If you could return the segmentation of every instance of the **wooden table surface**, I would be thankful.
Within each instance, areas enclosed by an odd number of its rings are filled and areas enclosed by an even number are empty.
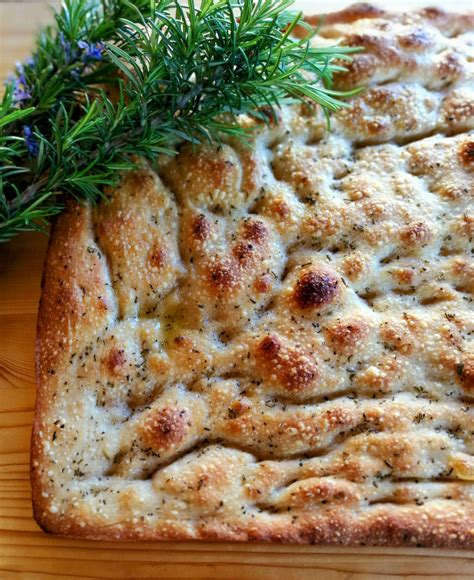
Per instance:
[[[39,529],[32,517],[29,481],[29,443],[35,393],[33,357],[36,319],[42,269],[47,243],[46,237],[38,234],[23,234],[8,244],[0,246],[0,578],[184,578],[251,578],[291,580],[323,577],[328,580],[355,578],[474,578],[474,557],[473,553],[418,549],[321,548],[306,546],[278,546],[219,543],[122,543],[79,541],[48,536]],[[28,55],[36,28],[50,18],[46,2],[4,2],[0,1],[0,82],[4,79],[14,63]],[[299,6],[313,12],[343,7],[345,1],[326,1],[320,2],[296,2]],[[456,0],[456,10],[473,8],[470,0]],[[397,8],[425,4],[417,1],[397,0]]]

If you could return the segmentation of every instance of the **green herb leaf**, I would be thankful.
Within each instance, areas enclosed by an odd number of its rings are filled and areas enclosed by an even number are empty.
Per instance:
[[[102,196],[102,187],[116,184],[122,172],[133,168],[132,155],[140,155],[153,162],[160,153],[173,154],[178,142],[220,141],[225,135],[246,140],[248,132],[236,122],[238,114],[247,113],[267,122],[260,108],[265,106],[276,120],[275,109],[289,102],[311,100],[322,106],[326,114],[345,105],[339,98],[353,93],[342,93],[331,90],[333,74],[344,70],[341,63],[350,59],[353,48],[339,47],[315,48],[310,45],[311,36],[296,40],[291,34],[298,25],[310,31],[299,14],[289,11],[293,0],[203,0],[199,7],[189,0],[185,9],[175,0],[64,0],[54,24],[40,34],[33,56],[17,68],[15,77],[8,85],[0,105],[0,241],[5,241],[22,230],[44,230],[50,217],[61,211],[68,196],[96,203]]]

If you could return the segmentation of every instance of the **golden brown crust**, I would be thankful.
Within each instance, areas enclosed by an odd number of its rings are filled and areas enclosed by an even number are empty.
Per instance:
[[[424,24],[429,24],[438,28],[448,34],[458,34],[463,32],[472,30],[474,16],[472,13],[466,14],[450,13],[436,6],[426,7],[416,11],[408,13],[391,12],[380,7],[366,2],[362,2],[353,4],[342,10],[337,12],[307,16],[305,20],[315,26],[328,26],[334,24],[351,24],[359,20],[373,19],[410,21],[411,20],[420,21]]]
[[[360,2],[353,4],[346,8],[340,11],[331,13],[307,16],[305,20],[313,26],[328,25],[336,23],[342,23],[349,24],[359,19],[380,18],[386,16],[387,12],[383,9],[369,3]]]
[[[45,502],[47,484],[44,479],[44,473],[40,466],[44,460],[43,437],[53,437],[52,433],[65,427],[60,420],[52,428],[47,424],[48,408],[52,401],[61,396],[61,389],[67,388],[68,381],[60,376],[60,369],[64,368],[64,360],[83,347],[84,338],[93,341],[106,325],[112,323],[116,317],[115,301],[110,288],[104,257],[90,235],[89,224],[90,208],[71,203],[53,226],[42,281],[42,292],[37,325],[36,352],[36,366],[37,388],[35,419],[33,425],[31,455],[31,476],[35,517],[42,527],[47,527],[41,507]],[[81,331],[85,326],[87,334],[86,338]]]
[[[248,150],[231,141],[222,146],[182,147],[175,158],[160,158],[158,174],[144,163],[96,208],[71,204],[54,226],[45,268],[37,338],[37,404],[32,442],[31,469],[35,518],[45,530],[64,535],[100,539],[193,539],[474,548],[474,464],[472,396],[474,389],[474,262],[472,66],[472,17],[428,9],[402,16],[361,4],[327,17],[315,42],[361,44],[366,48],[339,83],[368,83],[368,89],[332,118],[333,131],[328,134],[321,111],[308,106],[283,109],[279,125],[256,128],[254,148]]]

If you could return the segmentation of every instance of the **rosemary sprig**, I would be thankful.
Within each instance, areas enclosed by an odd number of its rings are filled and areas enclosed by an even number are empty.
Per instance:
[[[294,0],[203,0],[198,9],[193,0],[188,0],[185,8],[176,0],[65,0],[60,11],[55,14],[55,24],[41,32],[33,56],[15,69],[17,74],[8,82],[0,107],[0,241],[5,241],[22,230],[45,230],[49,218],[62,210],[67,195],[95,202],[101,198],[103,186],[116,184],[121,171],[134,168],[133,154],[153,160],[161,153],[173,154],[177,142],[184,140],[194,143],[217,140],[226,135],[246,138],[246,130],[236,123],[236,116],[245,113],[267,120],[262,108],[274,115],[275,108],[294,100],[311,100],[321,105],[326,113],[345,105],[338,99],[345,94],[331,90],[333,74],[354,49],[338,47],[314,48],[310,46],[310,36],[298,40],[290,36],[296,25],[305,26],[300,15],[288,10]]]

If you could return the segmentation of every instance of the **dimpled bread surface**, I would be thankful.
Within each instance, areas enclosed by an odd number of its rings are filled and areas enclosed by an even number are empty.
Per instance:
[[[45,530],[64,535],[102,539],[203,539],[474,548],[474,412],[474,243],[474,24],[472,15],[449,15],[433,8],[400,16],[366,5],[357,5],[326,18],[314,43],[364,46],[335,84],[339,90],[364,85],[365,91],[350,99],[349,107],[332,116],[330,132],[320,108],[300,104],[278,111],[279,122],[266,126],[242,117],[241,122],[255,127],[251,148],[230,140],[221,145],[179,146],[177,156],[159,159],[156,172],[143,161],[98,207],[71,204],[54,226],[45,268],[37,338],[37,405],[32,444],[32,477],[35,518]]]

